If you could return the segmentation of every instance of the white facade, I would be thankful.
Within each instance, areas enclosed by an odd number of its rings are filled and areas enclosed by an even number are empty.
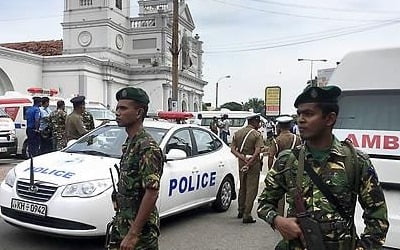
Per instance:
[[[16,90],[24,93],[28,87],[59,88],[61,96],[66,97],[77,94],[84,95],[89,99],[99,101],[113,108],[116,104],[115,93],[121,88],[127,86],[142,87],[149,95],[151,101],[149,111],[166,110],[171,110],[172,83],[171,71],[172,57],[169,51],[172,42],[172,0],[139,0],[139,17],[130,17],[130,0],[64,0],[63,43],[63,55],[57,56],[40,56],[0,47],[0,95],[8,90]],[[178,106],[178,110],[195,111],[201,110],[203,89],[207,82],[202,80],[202,42],[197,34],[193,37],[194,24],[187,4],[182,0],[180,1],[179,40],[181,44]]]

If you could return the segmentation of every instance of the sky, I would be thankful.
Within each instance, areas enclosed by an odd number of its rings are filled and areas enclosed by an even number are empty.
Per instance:
[[[328,1],[306,0],[186,0],[196,26],[194,33],[199,35],[204,44],[204,62],[203,79],[209,83],[204,89],[203,102],[210,102],[215,106],[215,95],[216,83],[219,79],[219,90],[218,101],[219,105],[230,101],[245,102],[251,98],[264,98],[265,88],[269,86],[280,86],[282,93],[281,113],[295,113],[293,102],[310,78],[311,63],[307,61],[298,62],[298,58],[311,59],[326,59],[328,62],[314,62],[312,75],[317,75],[317,69],[332,68],[348,53],[352,51],[391,47],[400,47],[400,0],[390,0],[369,1],[361,0],[332,0]],[[58,39],[62,38],[62,20],[64,0],[14,0],[12,1],[0,1],[0,43]],[[131,15],[135,16],[138,10],[137,1],[131,0]],[[223,78],[229,74],[230,78]]]

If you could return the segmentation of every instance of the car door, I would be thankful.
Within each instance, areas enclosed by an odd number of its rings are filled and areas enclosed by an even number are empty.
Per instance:
[[[193,147],[192,140],[189,128],[183,128],[174,132],[167,141],[165,148],[165,153],[168,154],[171,149],[178,149],[183,151],[187,154],[185,158],[168,161],[164,164],[163,174],[162,178],[160,200],[161,198],[160,206],[161,214],[166,215],[171,214],[191,206],[196,202],[195,194],[196,189],[196,185],[194,176],[197,170],[197,167],[199,163],[193,156]]]
[[[212,133],[206,130],[198,128],[193,128],[192,130],[194,141],[195,146],[194,157],[199,162],[197,176],[199,176],[199,184],[200,188],[196,195],[196,199],[197,199],[203,202],[208,201],[215,198],[220,184],[225,174],[225,165],[224,156],[219,150],[222,146],[222,142]]]

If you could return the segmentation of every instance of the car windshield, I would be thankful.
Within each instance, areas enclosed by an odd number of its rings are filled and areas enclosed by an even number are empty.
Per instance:
[[[103,156],[107,157],[120,158],[122,153],[122,145],[126,142],[127,134],[125,128],[114,125],[109,125],[98,128],[88,135],[83,137],[76,142],[70,147],[63,152],[70,153],[78,153],[92,155]],[[150,134],[158,144],[160,144],[168,130],[164,129],[149,127],[145,127],[146,132]]]
[[[0,117],[9,117],[9,115],[2,109],[0,109]]]

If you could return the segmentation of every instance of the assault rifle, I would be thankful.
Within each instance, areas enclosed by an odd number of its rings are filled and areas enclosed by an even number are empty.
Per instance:
[[[301,240],[304,248],[308,250],[326,250],[323,240],[323,236],[318,222],[309,216],[311,215],[306,211],[302,194],[302,184],[301,186],[304,171],[305,149],[304,144],[301,149],[299,154],[298,167],[296,179],[296,186],[294,200],[295,198],[295,204],[296,216],[303,234],[303,238]]]

